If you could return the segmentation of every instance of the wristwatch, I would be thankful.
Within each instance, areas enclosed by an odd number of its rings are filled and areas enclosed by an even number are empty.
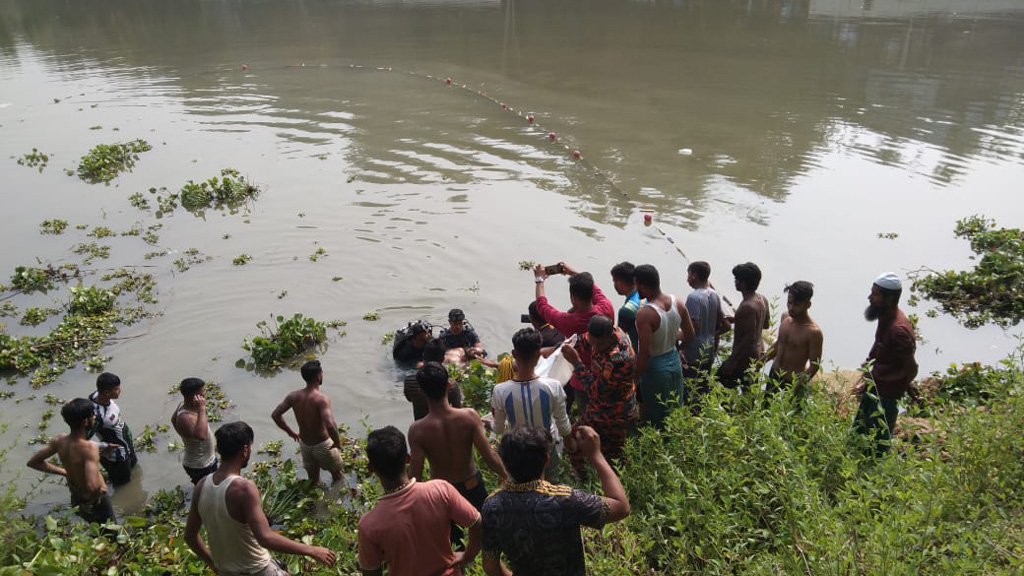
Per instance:
[[[535,277],[535,284],[540,284],[544,282],[545,281],[544,278],[537,276],[539,277]]]

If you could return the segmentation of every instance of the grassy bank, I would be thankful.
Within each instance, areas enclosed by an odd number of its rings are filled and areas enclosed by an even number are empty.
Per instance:
[[[864,457],[863,439],[850,435],[850,418],[841,393],[820,386],[800,405],[783,398],[762,411],[758,398],[721,390],[697,416],[676,412],[664,433],[646,432],[632,442],[622,476],[634,513],[622,524],[584,533],[592,574],[1022,574],[1024,563],[1024,366],[1020,351],[1000,366],[957,368],[929,382],[924,400],[900,418],[908,425],[888,456],[878,459]],[[0,529],[0,574],[202,574],[205,569],[182,542],[186,494],[177,490],[157,493],[143,516],[125,518],[115,542],[61,513],[46,518],[20,517],[17,495],[8,490],[0,501],[6,520]],[[325,500],[317,490],[295,480],[295,464],[289,459],[256,464],[251,472],[265,495],[265,509],[285,533],[338,551],[337,567],[324,571],[300,558],[288,557],[293,573],[356,574],[355,533],[359,513],[375,502],[380,490],[366,474],[359,443],[352,441],[345,456],[356,482],[348,493]],[[480,371],[472,386],[487,387]]]

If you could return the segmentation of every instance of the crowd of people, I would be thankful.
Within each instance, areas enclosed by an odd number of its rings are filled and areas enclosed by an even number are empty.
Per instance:
[[[744,298],[731,314],[709,282],[711,268],[705,261],[689,264],[687,280],[693,291],[684,298],[663,291],[656,267],[623,262],[610,269],[613,288],[625,300],[617,311],[590,274],[564,264],[534,268],[535,295],[524,318],[531,324],[511,336],[511,354],[492,361],[462,310],[453,309],[439,338],[425,321],[413,323],[395,340],[394,359],[414,367],[402,385],[415,417],[407,436],[392,425],[372,431],[366,439],[369,469],[379,480],[385,495],[359,520],[358,559],[363,575],[457,575],[481,553],[484,572],[492,576],[515,574],[582,575],[585,568],[580,526],[598,527],[628,517],[630,503],[612,464],[624,461],[626,439],[644,426],[662,430],[671,412],[699,413],[703,397],[718,385],[762,394],[764,404],[789,393],[798,403],[821,366],[823,332],[809,315],[814,285],[800,280],[785,287],[787,303],[775,341],[766,350],[762,331],[770,326],[768,300],[758,292],[762,271],[750,262],[732,268],[735,286]],[[224,424],[213,434],[207,417],[204,381],[189,377],[180,383],[181,402],[172,415],[172,425],[183,441],[182,467],[194,486],[184,537],[189,546],[217,574],[274,576],[288,573],[269,551],[308,556],[329,566],[335,562],[334,551],[288,539],[270,529],[256,485],[241,475],[253,452],[254,430],[243,421]],[[82,519],[103,524],[116,521],[101,467],[115,486],[127,482],[137,461],[130,432],[115,401],[121,394],[120,378],[106,372],[98,377],[94,394],[68,402],[60,412],[70,429],[33,455],[27,466],[66,477],[73,505]],[[878,323],[874,341],[854,391],[862,397],[852,429],[872,438],[878,455],[887,449],[897,415],[897,404],[916,376],[914,329],[898,305],[902,289],[898,276],[885,272],[872,283],[864,318]],[[322,393],[323,369],[315,359],[302,365],[303,388],[290,392],[271,414],[276,425],[298,442],[307,477],[318,483],[324,469],[335,482],[343,481],[341,442],[328,396]],[[444,365],[475,359],[498,370],[487,416],[462,406],[463,396]],[[567,275],[571,307],[563,313],[550,304],[545,283],[553,275]],[[555,354],[572,367],[565,383],[537,373]],[[603,493],[585,493],[560,482],[595,473]],[[475,451],[501,484],[491,493],[475,463]],[[733,332],[729,356],[717,362],[720,338]],[[292,411],[298,431],[284,418]],[[768,379],[758,374],[770,362]],[[61,467],[48,461],[57,454]]]

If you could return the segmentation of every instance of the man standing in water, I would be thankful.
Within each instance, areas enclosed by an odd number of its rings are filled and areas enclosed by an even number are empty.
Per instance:
[[[764,353],[764,344],[761,336],[762,330],[769,328],[769,303],[763,295],[756,293],[761,280],[761,272],[758,266],[751,261],[734,267],[732,271],[735,281],[735,288],[742,293],[743,299],[736,311],[732,321],[735,329],[732,352],[719,368],[719,380],[726,387],[733,388],[751,385],[752,379],[749,370]]]
[[[301,374],[306,384],[305,388],[290,392],[271,414],[274,422],[291,437],[299,442],[304,467],[311,481],[319,483],[321,468],[329,471],[332,477],[332,483],[342,480],[341,442],[332,412],[330,399],[320,391],[324,374],[320,363],[317,359],[304,363],[301,369]],[[284,420],[282,415],[290,409],[293,410],[299,429],[297,434]]]
[[[641,423],[661,429],[669,412],[684,401],[685,395],[681,362],[676,346],[680,332],[684,346],[694,339],[694,331],[689,314],[683,302],[677,300],[674,295],[660,292],[660,275],[653,265],[641,265],[636,268],[634,277],[640,296],[648,302],[637,314],[636,318],[639,347],[636,357],[635,375],[640,385],[642,399],[641,410]]]
[[[96,417],[93,426],[88,433],[88,438],[95,434],[105,442],[114,446],[112,450],[105,451],[101,459],[101,464],[106,471],[112,484],[116,487],[130,482],[133,468],[138,464],[131,431],[122,417],[120,408],[114,400],[120,398],[122,389],[120,379],[117,375],[105,372],[99,375],[96,382],[96,391],[89,395],[89,399],[93,404]]]
[[[288,576],[288,571],[272,558],[268,550],[311,557],[322,564],[333,566],[336,554],[327,548],[311,546],[290,540],[271,529],[267,518],[262,509],[260,493],[255,483],[240,476],[250,459],[254,437],[253,429],[243,421],[223,425],[215,432],[217,449],[222,460],[217,470],[199,481],[194,490],[185,528],[184,538],[189,548],[205,562],[214,572],[223,576],[245,575],[262,576]],[[198,534],[205,524],[209,550]]]
[[[781,389],[787,390],[792,388],[796,395],[802,394],[806,386],[819,370],[823,345],[823,335],[821,330],[808,313],[813,295],[813,284],[805,281],[797,281],[785,288],[787,299],[787,312],[782,315],[777,341],[766,352],[762,361],[773,360],[765,393],[767,397]]]
[[[869,305],[863,314],[868,321],[878,321],[874,343],[862,368],[863,373],[853,392],[860,395],[861,399],[854,423],[854,429],[859,433],[874,437],[876,441],[875,454],[880,455],[888,450],[898,412],[897,402],[908,390],[918,371],[918,366],[915,359],[916,343],[913,326],[898,305],[902,290],[900,278],[888,271],[874,281],[868,299]]]
[[[479,511],[488,493],[481,474],[476,467],[473,456],[474,445],[488,466],[499,477],[501,484],[505,481],[506,473],[500,459],[488,441],[480,418],[475,410],[468,408],[454,408],[450,406],[447,393],[451,385],[447,370],[438,362],[427,362],[417,373],[418,383],[429,404],[429,414],[410,426],[408,436],[411,453],[409,475],[419,481],[423,479],[424,459],[430,460],[430,478],[446,480]],[[462,530],[453,525],[452,540],[457,543],[462,540]]]
[[[104,442],[90,442],[86,437],[95,420],[93,405],[89,400],[80,398],[69,402],[62,407],[61,414],[70,429],[70,433],[59,435],[31,457],[26,466],[36,470],[65,477],[71,494],[71,502],[80,516],[88,522],[102,524],[116,520],[105,482],[100,471],[100,453],[115,447]],[[55,466],[47,460],[56,453],[63,467]]]
[[[182,465],[194,485],[202,478],[216,470],[218,464],[214,448],[213,435],[207,418],[205,392],[205,382],[198,378],[185,378],[180,385],[180,392],[183,397],[183,401],[174,412],[171,419],[173,427],[182,439],[184,445]]]

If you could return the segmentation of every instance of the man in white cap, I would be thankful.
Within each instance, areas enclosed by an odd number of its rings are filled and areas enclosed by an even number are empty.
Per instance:
[[[875,454],[880,455],[888,449],[898,412],[897,402],[908,390],[918,371],[918,366],[915,360],[916,343],[913,326],[898,305],[902,290],[901,281],[895,274],[888,272],[881,275],[874,281],[868,298],[869,304],[864,313],[868,321],[878,321],[874,343],[862,368],[862,376],[853,391],[862,397],[854,423],[854,429],[860,433],[876,437]]]

